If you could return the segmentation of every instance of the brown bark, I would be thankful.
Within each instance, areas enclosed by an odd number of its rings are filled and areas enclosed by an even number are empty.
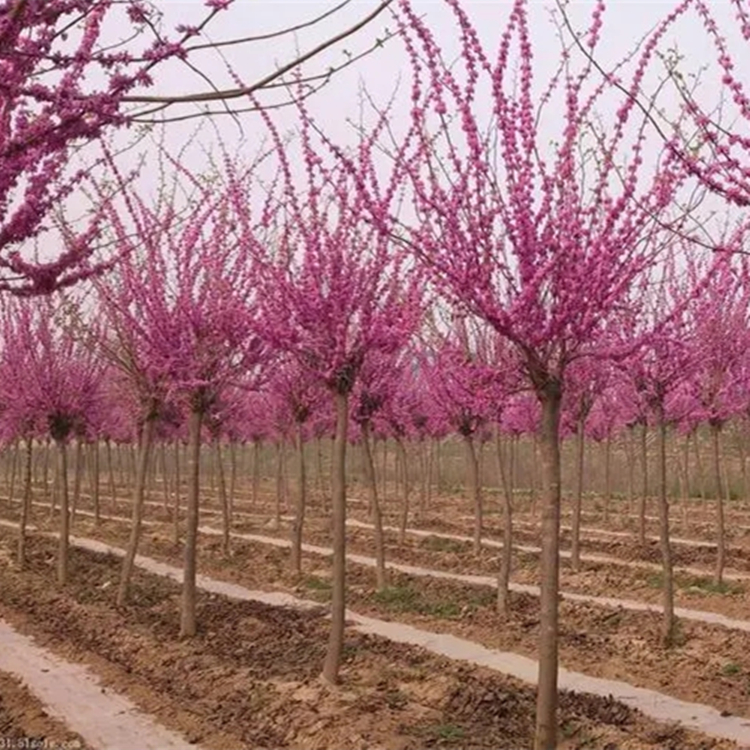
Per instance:
[[[148,469],[156,423],[155,419],[147,419],[143,426],[140,440],[138,462],[134,489],[131,528],[129,540],[122,567],[116,602],[119,608],[126,604],[141,532]]]
[[[478,459],[473,438],[470,434],[463,435],[466,452],[468,475],[468,486],[474,510],[474,533],[473,537],[475,554],[481,554],[483,527],[483,513]]]
[[[303,426],[300,422],[297,431],[298,477],[299,483],[295,513],[291,528],[291,562],[293,570],[297,573],[301,573],[302,567],[302,550],[303,530],[307,498],[307,489],[306,466],[304,451],[304,433]]]
[[[663,569],[663,612],[662,631],[663,641],[666,647],[672,645],[674,641],[675,629],[672,557],[670,541],[669,516],[669,506],[667,492],[667,467],[666,444],[667,428],[664,413],[663,402],[658,402],[655,408],[655,413],[657,421],[657,493],[660,531],[659,535]]]
[[[334,443],[332,473],[332,520],[333,542],[331,617],[331,626],[327,651],[322,673],[322,679],[329,684],[336,684],[338,680],[343,651],[345,620],[346,546],[346,452],[349,413],[348,394],[337,392],[334,395],[336,411],[336,427]]]
[[[20,516],[18,544],[17,557],[19,568],[24,569],[26,562],[26,531],[32,500],[32,473],[33,439],[28,436],[25,441],[24,482]]]
[[[496,608],[500,616],[507,616],[509,608],[509,585],[512,563],[512,543],[513,539],[512,528],[513,496],[513,487],[510,483],[508,474],[505,469],[501,438],[498,430],[495,438],[498,469],[503,495],[503,544],[498,575],[498,590]]]
[[[113,512],[116,512],[117,493],[116,488],[116,484],[112,454],[112,449],[110,440],[108,438],[105,442],[109,478],[110,492],[110,496],[112,504]]]
[[[97,526],[100,524],[100,515],[101,511],[100,504],[100,480],[99,471],[100,467],[99,452],[99,445],[98,441],[93,441],[90,446],[91,473],[90,474],[90,488],[93,500],[94,510],[94,521]]]
[[[559,430],[562,390],[559,382],[551,380],[538,391],[542,409],[539,440],[542,482],[542,514],[540,618],[539,663],[534,750],[557,750],[558,664],[559,547],[561,483],[561,474]]]
[[[385,545],[381,511],[378,494],[377,480],[371,442],[370,425],[369,421],[364,421],[361,425],[363,447],[365,462],[365,473],[369,491],[370,503],[372,510],[372,518],[374,529],[376,568],[376,583],[378,590],[383,590],[387,585],[387,575],[385,563]]]
[[[604,516],[605,522],[609,522],[612,495],[611,490],[611,435],[607,434],[604,444]]]
[[[577,421],[575,442],[576,458],[576,472],[573,505],[571,537],[571,566],[574,571],[580,570],[580,536],[582,501],[584,473],[585,445],[584,436],[585,418],[581,417]]]
[[[189,437],[187,467],[187,505],[186,534],[184,552],[184,567],[180,631],[180,637],[194,637],[197,629],[196,620],[196,592],[197,550],[199,511],[201,432],[203,421],[203,410],[193,408],[189,417]]]
[[[638,540],[640,545],[645,545],[646,541],[646,510],[647,498],[649,490],[648,473],[647,439],[648,429],[647,422],[644,417],[641,433],[641,451],[642,473],[642,491],[639,499],[638,514]]]
[[[74,525],[76,519],[76,513],[81,494],[81,490],[83,470],[83,440],[79,437],[76,441],[74,475],[74,485],[72,501],[71,516],[71,520]]]
[[[714,478],[716,490],[717,528],[717,555],[715,573],[715,582],[720,585],[723,581],[726,553],[726,545],[725,522],[724,503],[725,493],[722,480],[722,468],[721,437],[722,425],[717,422],[711,422],[712,447]]]
[[[222,515],[222,551],[225,556],[229,555],[230,543],[230,536],[232,521],[227,492],[223,458],[220,441],[216,439],[214,460],[217,479],[217,486]]]
[[[408,460],[405,446],[401,438],[396,438],[397,461],[396,464],[398,470],[400,464],[403,483],[403,496],[399,524],[399,535],[398,542],[399,546],[403,546],[405,541],[410,509],[410,484],[408,470]],[[400,472],[397,471],[397,477]],[[396,481],[396,487],[399,482]]]
[[[180,537],[180,519],[181,487],[180,456],[180,441],[176,440],[174,446],[174,488],[173,511],[173,541],[175,546],[179,545]]]
[[[57,580],[59,585],[64,586],[68,580],[69,536],[70,521],[69,516],[69,500],[67,474],[67,448],[65,439],[56,440],[58,455],[58,489],[60,496],[60,528],[57,567]]]

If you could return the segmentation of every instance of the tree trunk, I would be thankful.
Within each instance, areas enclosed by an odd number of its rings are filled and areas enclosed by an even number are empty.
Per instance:
[[[481,552],[482,546],[483,522],[483,513],[479,472],[479,464],[472,435],[463,435],[466,451],[468,474],[468,480],[469,490],[474,510],[474,551],[478,556]]]
[[[574,571],[580,570],[580,534],[584,463],[585,454],[584,431],[585,422],[583,416],[577,420],[576,431],[576,477],[573,504],[571,539],[571,566]]]
[[[186,534],[184,554],[184,570],[181,615],[180,637],[191,637],[196,635],[196,579],[200,481],[201,431],[203,420],[203,411],[194,409],[189,415],[189,444],[187,464],[187,505]]]
[[[68,580],[69,527],[70,529],[68,484],[67,477],[67,447],[64,439],[56,440],[58,455],[58,490],[60,494],[60,528],[57,570],[57,580],[59,585],[64,586]]]
[[[256,509],[259,495],[260,475],[260,444],[258,440],[253,440],[253,465],[252,488],[251,503],[252,501],[252,508]]]
[[[662,634],[665,647],[673,644],[675,627],[672,558],[669,525],[669,508],[667,492],[667,467],[666,444],[667,428],[664,416],[664,408],[663,403],[659,402],[656,407],[657,429],[657,452],[658,466],[657,479],[660,538],[660,545],[663,567],[663,613]]]
[[[705,477],[701,455],[699,437],[697,427],[693,433],[693,440],[696,463],[696,467],[698,476],[699,494],[703,508],[705,511],[706,500],[705,481]]]
[[[100,464],[99,455],[99,443],[97,439],[90,445],[91,459],[90,489],[92,494],[94,509],[94,521],[96,526],[100,525],[100,516],[101,512],[100,503],[100,483],[99,468]]]
[[[559,430],[562,391],[559,383],[552,381],[538,393],[542,408],[539,441],[542,483],[542,514],[540,618],[539,665],[534,750],[557,750],[558,660],[559,549],[561,482],[561,472]]]
[[[142,428],[133,498],[131,529],[127,550],[123,562],[116,601],[117,607],[122,607],[127,603],[130,583],[140,538],[149,462],[155,431],[156,419],[147,419]]]
[[[397,436],[396,441],[397,458],[396,465],[401,465],[403,481],[403,497],[399,525],[399,535],[398,542],[399,546],[403,546],[405,542],[406,532],[408,524],[410,505],[410,485],[408,471],[408,460],[405,447],[401,438]],[[396,487],[398,483],[396,479]]]
[[[111,444],[110,440],[106,439],[105,444],[109,478],[110,491],[110,495],[113,509],[113,513],[116,513],[117,494]]]
[[[715,479],[717,511],[717,556],[715,572],[715,582],[722,585],[726,554],[724,502],[725,494],[722,481],[721,432],[722,428],[721,424],[714,422],[711,426],[714,479]]]
[[[304,431],[303,424],[299,423],[297,427],[298,478],[299,484],[294,518],[291,529],[291,537],[292,549],[291,560],[293,571],[301,575],[302,567],[302,552],[303,530],[307,498],[307,489],[306,466],[304,451]]]
[[[174,445],[174,475],[175,473],[174,486],[173,517],[173,541],[175,546],[179,545],[180,537],[180,520],[181,488],[180,455],[180,442],[178,438]]]
[[[232,523],[227,492],[225,475],[220,440],[215,440],[215,450],[214,463],[216,472],[217,486],[222,515],[222,551],[225,557],[229,554],[231,525]]]
[[[20,569],[24,569],[26,562],[26,529],[32,501],[32,473],[33,439],[27,436],[25,443],[24,483],[20,517],[17,558]]]
[[[49,469],[51,454],[50,442],[49,439],[45,441],[44,455],[43,472],[44,496],[45,500],[51,500],[50,496],[51,494],[49,482]]]
[[[497,611],[499,615],[503,617],[507,616],[509,608],[509,585],[512,563],[512,519],[513,487],[509,483],[505,468],[500,433],[496,431],[495,441],[498,467],[503,496],[503,544],[498,577]]]
[[[234,509],[236,490],[237,470],[236,443],[233,439],[229,444],[230,472],[228,498],[230,517],[234,517]]]
[[[646,541],[646,506],[649,489],[648,478],[647,432],[648,432],[647,420],[644,418],[641,434],[642,483],[642,492],[639,500],[638,539],[640,545],[645,547]]]
[[[370,504],[372,508],[372,519],[374,527],[376,566],[376,584],[379,591],[387,587],[387,575],[385,563],[385,545],[381,511],[380,507],[375,466],[371,444],[370,427],[369,421],[364,421],[361,426],[365,465],[365,472],[370,495]]]
[[[75,463],[74,486],[72,501],[71,516],[71,520],[74,525],[76,519],[76,514],[81,493],[82,478],[83,472],[83,442],[81,438],[76,439],[75,458]]]
[[[331,617],[331,628],[328,646],[322,673],[323,681],[334,685],[338,680],[343,651],[345,622],[346,544],[346,453],[349,413],[348,394],[336,392],[334,396],[336,412],[336,426],[333,455],[332,478],[332,520],[333,542]]]
[[[276,444],[276,486],[274,512],[274,525],[277,530],[281,528],[281,505],[283,490],[282,491],[283,479],[283,464],[282,445],[281,440]]]
[[[605,439],[604,448],[604,515],[605,523],[609,523],[611,504],[611,441],[611,435],[608,433]]]

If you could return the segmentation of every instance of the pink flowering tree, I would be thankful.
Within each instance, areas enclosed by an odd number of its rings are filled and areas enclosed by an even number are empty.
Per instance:
[[[577,65],[565,50],[559,71],[541,88],[534,76],[534,48],[526,0],[515,0],[495,51],[487,51],[459,0],[444,0],[456,19],[461,59],[448,61],[427,23],[403,0],[399,4],[400,29],[413,69],[411,96],[412,129],[391,148],[398,165],[410,179],[415,219],[404,217],[397,231],[363,180],[358,187],[367,196],[373,222],[388,236],[396,236],[431,273],[438,288],[457,305],[487,322],[517,349],[527,381],[541,405],[540,447],[544,488],[540,658],[535,750],[552,750],[556,745],[560,482],[559,427],[561,403],[568,366],[581,357],[607,355],[596,347],[634,282],[660,255],[663,227],[677,229],[681,219],[671,217],[671,201],[683,177],[677,166],[645,172],[644,131],[648,124],[637,120],[632,98],[626,98],[607,127],[595,127],[594,110],[607,92],[589,62]],[[602,26],[602,8],[597,5],[583,39],[596,51]],[[593,132],[598,158],[579,148],[585,132]],[[629,87],[637,91],[644,71],[638,69]],[[488,102],[491,110],[488,126],[485,122]]]
[[[114,361],[130,379],[137,396],[141,421],[147,430],[141,442],[141,464],[144,480],[155,425],[161,410],[168,402],[178,403],[188,416],[187,515],[182,611],[180,631],[183,636],[195,636],[196,566],[201,442],[206,421],[220,403],[224,389],[256,372],[264,349],[251,334],[253,286],[244,257],[241,224],[234,211],[233,183],[224,189],[196,180],[184,170],[177,170],[193,189],[185,206],[178,206],[174,193],[168,194],[153,207],[138,199],[130,202],[127,217],[111,219],[121,243],[133,245],[113,277],[99,289],[117,338],[106,346]],[[134,520],[129,559],[135,555],[142,498],[134,506]],[[126,218],[136,225],[135,238],[125,225]]]
[[[394,243],[364,220],[364,206],[352,175],[325,155],[327,150],[317,143],[310,115],[301,107],[301,133],[295,149],[284,144],[270,118],[266,120],[274,143],[279,175],[262,216],[268,232],[254,237],[262,327],[259,332],[272,347],[295,358],[303,369],[326,388],[335,404],[336,418],[332,476],[333,546],[332,631],[323,670],[324,680],[337,682],[343,646],[345,602],[345,538],[346,506],[345,467],[351,396],[363,369],[370,357],[393,354],[405,346],[420,321],[422,295],[419,275],[405,266],[401,253],[394,253]],[[371,143],[363,142],[354,158],[360,175],[371,175]],[[395,188],[392,180],[386,180],[376,198],[386,206],[394,200]],[[295,174],[292,165],[297,158],[302,166],[302,176]]]
[[[104,368],[93,352],[56,323],[56,310],[49,298],[32,302],[24,300],[4,306],[2,322],[2,357],[0,361],[1,400],[5,407],[4,418],[17,426],[20,435],[26,439],[28,452],[30,439],[35,436],[48,436],[55,442],[58,454],[58,485],[60,496],[60,518],[57,578],[59,584],[64,585],[68,579],[69,508],[67,445],[73,437],[84,434],[94,419],[93,415],[103,409],[101,383]],[[25,529],[30,505],[30,485],[26,486],[22,504],[19,549],[19,559],[23,562]]]

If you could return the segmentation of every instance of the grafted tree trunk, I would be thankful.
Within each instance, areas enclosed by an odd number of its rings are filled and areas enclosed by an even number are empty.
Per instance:
[[[335,684],[338,680],[343,651],[345,620],[346,548],[346,451],[349,414],[349,394],[336,391],[334,395],[336,412],[336,427],[332,458],[332,520],[333,542],[331,616],[331,626],[327,651],[323,668],[322,677],[326,683]]]
[[[32,469],[33,447],[33,440],[30,436],[25,439],[25,451],[23,493],[21,505],[17,557],[19,568],[24,569],[26,562],[26,531],[32,500]]]
[[[580,570],[580,533],[584,470],[585,448],[584,436],[585,417],[581,416],[577,421],[575,446],[576,452],[576,476],[573,503],[572,526],[571,535],[572,539],[571,554],[571,566],[574,571]]]
[[[722,479],[722,460],[721,441],[722,423],[713,420],[710,424],[711,430],[714,478],[716,490],[717,533],[717,555],[715,573],[715,582],[720,585],[723,581],[723,576],[725,564],[726,546],[724,501],[725,495]]]
[[[561,475],[559,429],[562,392],[560,382],[549,380],[537,390],[542,409],[539,440],[542,482],[542,514],[540,618],[539,663],[534,750],[557,750],[558,660],[559,549],[560,509],[561,490],[560,483]]]
[[[361,423],[362,440],[365,462],[365,471],[370,497],[370,505],[372,509],[372,519],[374,528],[376,567],[376,583],[378,590],[383,590],[387,585],[387,575],[385,563],[385,545],[381,511],[378,494],[377,480],[371,443],[370,422],[367,420]]]
[[[663,401],[658,401],[655,405],[655,413],[657,424],[657,480],[660,539],[660,547],[663,569],[663,610],[662,635],[665,646],[670,646],[674,643],[675,627],[672,558],[670,539],[669,518],[669,507],[667,491],[667,453],[666,449],[667,427],[664,415],[664,408]]]
[[[184,552],[184,562],[180,633],[180,637],[193,637],[197,631],[196,614],[196,586],[200,480],[201,432],[204,414],[201,408],[192,408],[189,418],[189,436],[187,466],[187,505],[186,534]]]
[[[134,489],[131,528],[129,540],[122,567],[116,602],[118,607],[122,607],[127,603],[129,588],[140,538],[149,462],[157,420],[149,418],[144,422],[141,433],[138,462]]]
[[[507,616],[509,608],[509,585],[512,563],[512,544],[513,540],[512,525],[513,501],[513,487],[510,483],[508,473],[506,473],[500,433],[496,431],[495,439],[498,469],[503,495],[503,544],[498,577],[497,611],[500,616]]]

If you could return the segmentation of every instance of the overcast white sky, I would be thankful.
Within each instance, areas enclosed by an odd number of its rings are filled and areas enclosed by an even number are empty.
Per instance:
[[[409,82],[408,63],[400,41],[394,38],[384,47],[340,74],[310,103],[320,123],[337,138],[351,131],[345,120],[359,116],[357,90],[363,83],[376,101],[386,101],[401,75],[406,89]],[[377,5],[377,0],[357,0],[319,26],[269,43],[253,43],[223,50],[227,61],[245,82],[254,81],[294,56],[296,45],[304,51],[363,17]],[[265,33],[303,22],[338,4],[332,0],[238,0],[212,23],[208,36],[214,40]],[[599,54],[605,63],[613,63],[627,54],[642,37],[672,9],[676,3],[656,0],[610,0]],[[545,82],[557,63],[559,47],[549,15],[554,2],[535,0],[529,4],[536,53],[535,68],[538,81]],[[694,15],[673,28],[663,46],[677,45],[685,55],[684,72],[696,72],[703,64],[715,68],[715,51]],[[506,0],[464,0],[463,4],[478,29],[488,50],[494,50],[512,4]],[[442,43],[448,60],[456,57],[456,25],[444,0],[413,0],[413,7],[424,17]],[[373,24],[304,68],[309,73],[322,70],[345,59],[344,50],[355,52],[365,49],[388,27],[394,28],[386,10]],[[170,65],[161,69],[154,93],[190,93],[207,90],[207,84],[182,66]],[[202,0],[160,0],[166,26],[195,22],[205,11]],[[210,50],[194,60],[219,88],[234,86],[223,59]],[[724,0],[709,0],[726,34],[737,33],[730,5]],[[257,114],[244,114],[239,120],[245,138],[252,141],[264,131]],[[582,28],[593,5],[593,0],[580,0],[571,4],[571,13]],[[216,118],[224,137],[231,140],[239,137],[238,124],[226,118]],[[193,131],[196,121],[171,127],[170,138],[176,144]],[[716,93],[715,78],[707,74],[703,90],[708,102]],[[280,120],[292,126],[296,118],[291,111]],[[178,110],[183,114],[197,111],[195,104]]]

